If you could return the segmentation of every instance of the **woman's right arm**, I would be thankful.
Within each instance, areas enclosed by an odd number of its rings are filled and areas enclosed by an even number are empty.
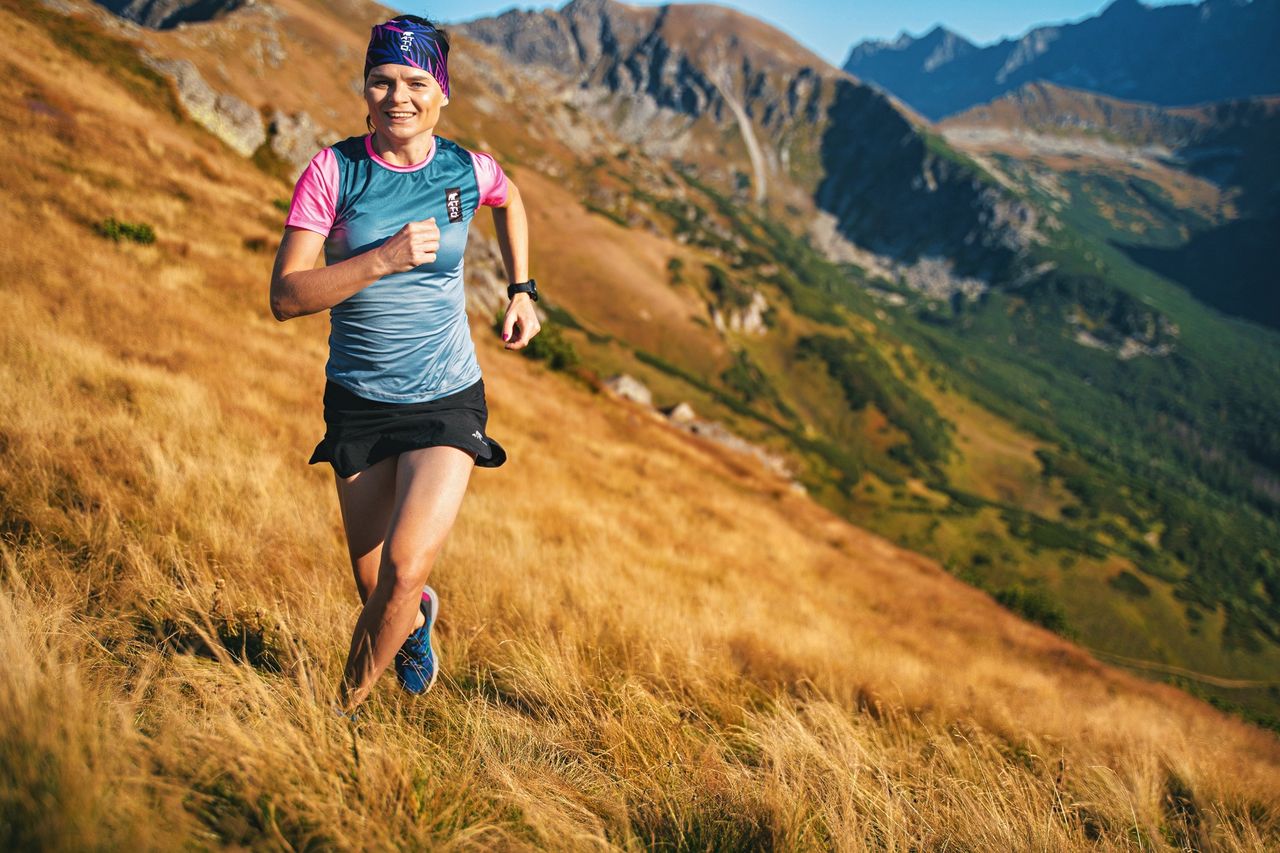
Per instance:
[[[313,268],[326,239],[321,233],[302,228],[287,227],[277,255],[271,281],[270,305],[273,316],[281,321],[318,312],[334,306],[384,276],[434,261],[439,247],[439,230],[433,219],[410,222],[379,246],[333,265],[318,269]]]

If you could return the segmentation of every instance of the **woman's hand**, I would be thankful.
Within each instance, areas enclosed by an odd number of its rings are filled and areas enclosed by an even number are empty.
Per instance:
[[[540,330],[540,325],[532,299],[527,293],[517,293],[509,304],[504,319],[502,336],[507,350],[518,350],[524,348]]]
[[[435,261],[440,243],[440,232],[434,218],[408,223],[376,249],[381,262],[390,273],[404,272]]]

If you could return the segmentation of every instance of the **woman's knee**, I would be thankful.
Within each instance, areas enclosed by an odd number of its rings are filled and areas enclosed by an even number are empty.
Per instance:
[[[384,581],[391,583],[392,595],[403,594],[415,590],[420,591],[426,581],[439,550],[438,544],[410,548],[389,541],[384,547],[379,583]]]

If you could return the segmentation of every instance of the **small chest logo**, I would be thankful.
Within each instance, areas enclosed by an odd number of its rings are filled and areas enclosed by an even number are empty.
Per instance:
[[[449,222],[455,223],[462,221],[462,211],[461,192],[460,188],[455,187],[446,189],[445,193],[447,214]]]

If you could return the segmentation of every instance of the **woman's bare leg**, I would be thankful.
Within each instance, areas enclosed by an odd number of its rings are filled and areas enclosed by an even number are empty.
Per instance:
[[[383,547],[395,502],[395,493],[397,458],[391,456],[348,478],[343,478],[335,474],[338,496],[355,583],[362,605],[366,602],[376,586]]]
[[[365,604],[354,631],[339,700],[341,706],[348,710],[363,702],[379,675],[386,669],[416,623],[422,589],[436,557],[455,520],[474,464],[474,456],[460,449],[452,447],[432,447],[401,453],[396,463],[394,504],[381,554],[376,583]]]

